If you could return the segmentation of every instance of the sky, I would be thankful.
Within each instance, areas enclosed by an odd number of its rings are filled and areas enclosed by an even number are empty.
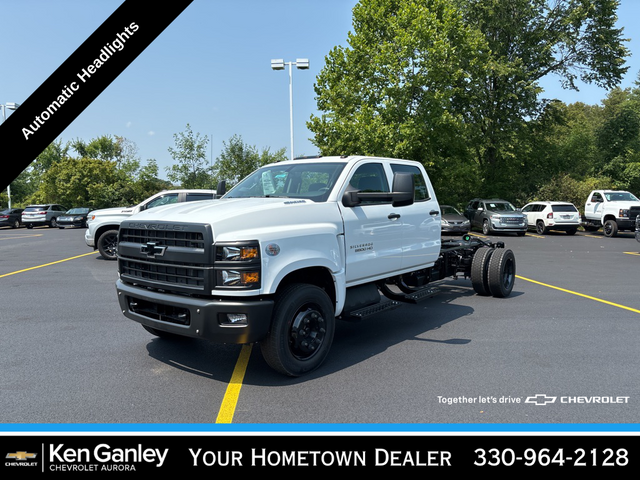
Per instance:
[[[166,178],[166,170],[173,162],[168,149],[174,146],[174,135],[184,131],[188,123],[194,132],[210,138],[209,161],[214,162],[232,136],[239,135],[246,144],[274,152],[283,147],[290,156],[289,71],[273,71],[270,65],[271,59],[282,59],[287,62],[306,57],[311,64],[308,70],[293,69],[294,152],[296,156],[318,154],[306,125],[311,115],[318,115],[313,84],[324,64],[325,56],[337,45],[347,46],[348,33],[352,30],[352,10],[357,0],[196,0],[57,138],[64,143],[76,139],[89,140],[105,135],[124,137],[135,144],[140,160],[155,159],[159,164],[161,177]],[[53,73],[121,4],[123,0],[0,0],[0,104],[11,102],[21,103]],[[622,0],[618,13],[631,54],[627,64],[630,68],[620,87],[632,87],[640,70],[640,0]],[[579,92],[562,90],[557,76],[542,81],[546,98],[557,98],[567,103],[579,101],[598,105],[606,96],[606,91],[593,86],[582,86]],[[155,1],[150,8],[162,8]]]

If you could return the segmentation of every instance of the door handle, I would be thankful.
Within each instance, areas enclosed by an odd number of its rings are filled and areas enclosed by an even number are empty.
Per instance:
[[[440,212],[436,210],[432,210],[431,212],[430,210],[430,215],[434,216],[439,214]]]
[[[388,215],[388,219],[392,220],[396,220],[400,218],[401,215],[396,213],[392,213]]]

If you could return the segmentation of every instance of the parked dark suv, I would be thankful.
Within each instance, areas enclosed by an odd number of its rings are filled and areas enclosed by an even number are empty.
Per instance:
[[[521,236],[525,235],[527,228],[527,223],[526,218],[522,212],[517,210],[511,203],[505,200],[497,199],[481,199],[477,198],[470,201],[465,209],[464,214],[470,221],[472,229],[477,228],[482,230],[483,234],[487,235],[491,233],[504,232],[514,232]]]

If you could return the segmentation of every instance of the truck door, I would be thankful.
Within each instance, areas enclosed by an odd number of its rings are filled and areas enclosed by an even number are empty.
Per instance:
[[[395,210],[390,202],[372,201],[363,201],[359,206],[347,207],[339,203],[343,216],[345,236],[346,264],[346,276],[347,284],[356,283],[362,279],[371,280],[377,278],[382,278],[400,269],[402,261],[402,220],[394,214]],[[356,168],[350,178],[349,183],[352,187],[365,192],[390,192],[389,182],[382,163],[365,163]]]
[[[599,219],[602,214],[603,209],[604,199],[602,195],[598,192],[594,192],[587,202],[585,206],[585,217],[592,219]]]
[[[393,174],[401,172],[413,174],[415,191],[414,202],[410,205],[394,208],[394,213],[399,215],[402,222],[403,257],[402,264],[403,269],[420,267],[432,264],[436,261],[440,253],[441,235],[441,212],[430,182],[424,176],[419,168],[413,165],[397,163],[391,163],[391,169]]]

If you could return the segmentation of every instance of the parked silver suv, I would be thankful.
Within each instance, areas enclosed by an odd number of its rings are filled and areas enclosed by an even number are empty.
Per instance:
[[[519,236],[524,236],[527,230],[526,217],[509,202],[505,200],[495,199],[481,199],[477,198],[470,201],[463,214],[470,220],[471,228],[480,228],[485,236],[491,233],[504,232],[515,232]]]
[[[33,228],[33,226],[42,225],[47,225],[50,227],[57,227],[57,218],[65,213],[68,209],[63,206],[56,204],[42,204],[40,205],[31,205],[26,207],[22,213],[21,219],[23,224],[25,224],[27,228]]]

